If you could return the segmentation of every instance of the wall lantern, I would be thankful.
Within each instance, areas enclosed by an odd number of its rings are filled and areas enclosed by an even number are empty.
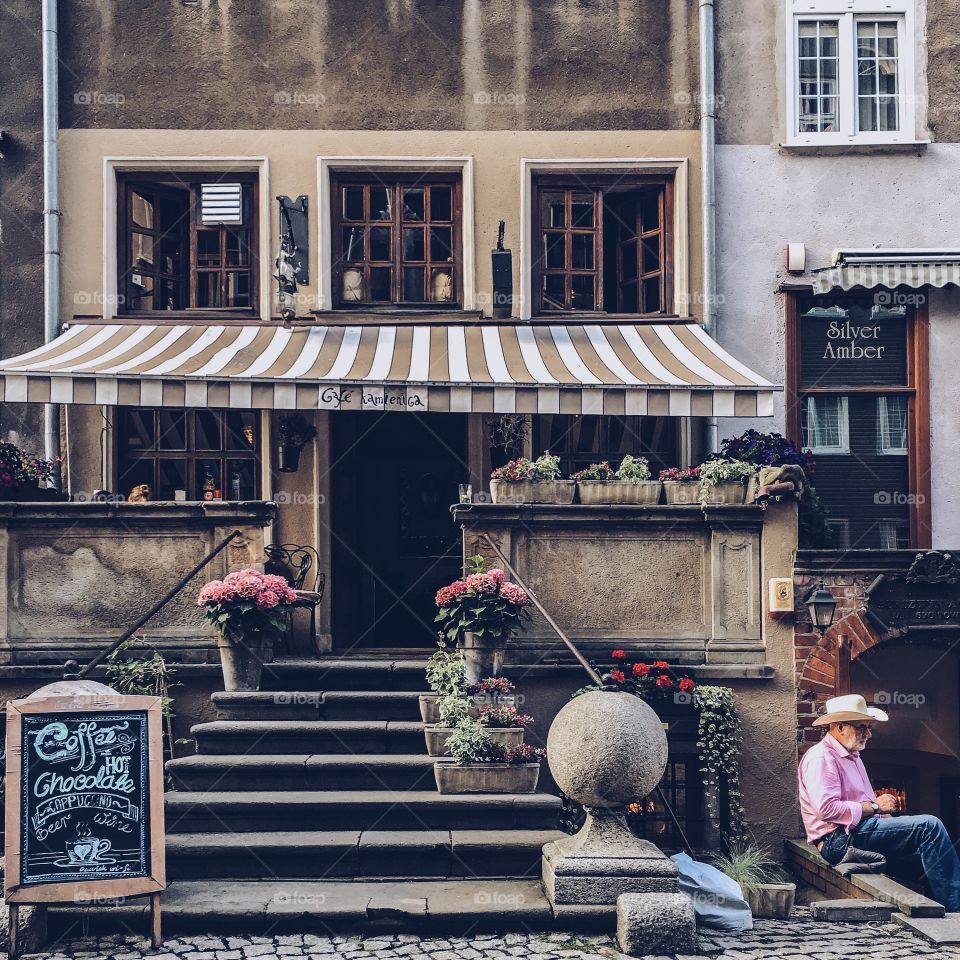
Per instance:
[[[291,414],[280,417],[278,427],[277,465],[279,472],[295,473],[299,468],[300,454],[303,448],[316,437],[316,429],[300,414]]]
[[[837,600],[825,585],[822,577],[817,586],[809,592],[805,602],[814,626],[822,636],[833,624]]]

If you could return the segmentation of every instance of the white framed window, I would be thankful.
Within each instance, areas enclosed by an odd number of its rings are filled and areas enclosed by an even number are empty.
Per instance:
[[[879,454],[904,456],[908,454],[908,401],[906,396],[895,394],[877,397],[877,450]]]
[[[903,143],[916,142],[913,0],[788,0],[787,50],[792,51],[787,71],[787,146]]]
[[[804,400],[804,418],[803,422],[804,446],[812,450],[814,454],[850,454],[849,431],[848,398],[844,396],[807,396]]]
[[[885,550],[902,549],[909,547],[909,527],[905,522],[894,520],[880,520],[879,524],[880,548]]]

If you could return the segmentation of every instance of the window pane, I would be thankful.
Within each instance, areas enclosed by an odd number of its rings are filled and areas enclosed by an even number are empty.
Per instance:
[[[594,198],[592,193],[574,192],[572,196],[571,213],[571,225],[575,227],[586,228],[594,226]]]
[[[907,399],[903,394],[877,397],[877,450],[882,455],[908,455],[908,406]]]
[[[391,254],[391,242],[392,230],[388,227],[370,227],[370,259],[373,261],[389,261],[392,259]]]
[[[196,414],[195,427],[195,450],[221,450],[220,425],[217,415],[207,410],[197,410]]]
[[[424,220],[424,188],[412,188],[404,191],[403,220],[421,222]]]
[[[342,257],[344,261],[355,262],[360,262],[364,260],[363,227],[342,227]]]
[[[432,270],[431,283],[431,300],[434,302],[448,302],[453,300],[453,284],[452,275],[449,269],[443,268]]]
[[[431,220],[436,221],[452,221],[452,191],[450,187],[444,187],[432,186],[430,192],[430,210]]]
[[[149,450],[154,448],[155,439],[154,434],[154,410],[131,409],[125,413],[125,446],[127,450]]]
[[[408,268],[403,270],[404,283],[403,300],[410,302],[425,302],[424,289],[424,269],[420,267]]]
[[[434,262],[452,259],[452,231],[450,227],[430,227],[430,259]]]
[[[877,100],[872,97],[861,97],[859,100],[859,129],[862,131],[875,131],[879,130],[878,109]]]
[[[566,309],[565,298],[564,277],[556,275],[546,275],[542,277],[543,284],[541,310],[559,310]]]
[[[660,225],[660,192],[644,191],[641,195],[640,207],[641,217],[641,228],[643,232],[659,229]]]
[[[565,235],[561,233],[548,233],[544,235],[545,253],[545,264],[546,268],[561,269],[565,268]]]
[[[361,221],[364,219],[363,212],[363,187],[346,187],[342,189],[343,202],[342,209],[342,217],[346,220]]]
[[[837,21],[817,20],[813,21],[800,21],[797,26],[798,48],[797,76],[798,90],[798,132],[823,132],[838,130],[838,39],[839,27]]]
[[[134,268],[151,267],[154,263],[154,239],[151,235],[135,232],[131,232],[131,263]]]
[[[226,230],[226,266],[246,266],[250,261],[249,237],[246,230]]]
[[[227,291],[228,301],[227,305],[240,308],[251,306],[250,293],[250,275],[246,272],[232,272],[227,274]]]
[[[256,450],[256,434],[255,425],[257,414],[252,411],[228,411],[226,415],[227,450],[248,450],[252,452]]]
[[[659,237],[646,238],[642,242],[642,252],[643,256],[642,273],[658,272],[661,266],[659,243]]]
[[[392,211],[390,191],[384,187],[375,186],[370,188],[370,205],[369,220],[392,220]]]
[[[154,301],[153,294],[155,283],[154,278],[150,275],[134,271],[131,276],[131,304],[134,309],[152,309]]]
[[[131,191],[131,215],[132,221],[135,225],[149,229],[154,229],[154,205],[151,199],[136,191]]]
[[[158,463],[158,488],[154,493],[155,499],[166,500],[175,500],[175,491],[182,490],[186,493],[188,488],[187,481],[187,461],[178,459],[160,459]]]
[[[251,460],[230,460],[227,464],[228,481],[227,485],[226,498],[233,500],[252,500],[255,495],[255,462]]]
[[[205,500],[222,499],[221,472],[221,462],[217,460],[196,460],[195,473],[196,488],[199,498]]]
[[[549,191],[541,193],[541,218],[543,227],[550,227],[561,228],[565,226],[565,193]]]
[[[403,259],[406,261],[424,261],[425,257],[425,250],[424,231],[422,227],[418,228],[405,228],[403,230]]]
[[[186,450],[186,434],[185,413],[181,411],[173,411],[161,410],[159,416],[159,450]]]
[[[154,487],[154,459],[134,459],[122,464],[118,476],[118,492],[128,497],[134,487],[144,484]]]
[[[197,230],[197,266],[220,266],[220,235],[219,230]]]
[[[220,272],[199,272],[197,276],[197,307],[204,308],[217,308],[221,306]]]
[[[389,267],[375,267],[370,269],[370,300],[377,302],[387,302],[391,300],[392,296],[392,285],[391,281],[392,271]]]
[[[348,303],[361,302],[365,299],[364,294],[364,283],[363,272],[358,269],[348,269],[343,271],[341,297],[343,301]]]
[[[575,269],[593,269],[594,265],[594,234],[572,234],[572,267]]]
[[[646,313],[655,313],[662,311],[661,294],[661,281],[660,277],[653,277],[643,281],[643,299],[642,310]]]
[[[899,106],[897,96],[899,92],[897,49],[897,24],[872,21],[857,21],[858,129],[865,132],[884,131],[895,131],[899,129]]]
[[[803,400],[804,410],[803,425],[804,445],[812,450],[814,454],[846,454],[850,453],[849,434],[848,401],[847,396],[808,396]]]
[[[594,276],[573,275],[572,279],[572,305],[575,310],[594,310],[596,306],[595,299]]]

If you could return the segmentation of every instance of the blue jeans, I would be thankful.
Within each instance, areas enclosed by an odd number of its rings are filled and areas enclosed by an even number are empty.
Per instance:
[[[918,860],[933,899],[942,904],[948,912],[960,912],[960,859],[944,826],[938,818],[930,815],[892,817],[871,817],[861,822],[850,834],[850,842],[854,847],[879,853],[885,856],[892,862],[907,865]]]

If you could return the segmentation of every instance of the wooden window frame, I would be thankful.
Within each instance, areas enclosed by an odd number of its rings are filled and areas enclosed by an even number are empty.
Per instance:
[[[116,261],[117,265],[118,315],[127,318],[196,318],[214,316],[220,319],[247,319],[260,316],[260,179],[258,173],[238,172],[136,170],[117,172],[117,240]],[[212,268],[197,268],[198,233],[216,230],[220,233],[221,266],[215,270],[221,274],[221,284],[230,273],[248,272],[250,286],[250,307],[203,307],[191,306],[176,310],[127,308],[128,296],[127,278],[131,270],[131,191],[138,184],[160,191],[164,181],[178,181],[188,187],[190,195],[190,213],[182,237],[186,267],[185,276],[188,303],[195,304],[199,274],[214,272]],[[211,182],[236,182],[250,187],[250,215],[248,247],[250,260],[246,268],[225,266],[226,233],[237,226],[228,224],[217,227],[199,223],[200,184]],[[155,256],[159,256],[159,244],[155,248]],[[158,241],[158,229],[152,232]],[[138,227],[137,232],[151,233]]]
[[[812,294],[812,290],[785,293],[785,380],[784,387],[788,436],[802,442],[801,404],[803,395],[830,394],[905,394],[908,398],[908,440],[909,532],[911,549],[930,549],[932,545],[932,491],[930,457],[929,357],[929,314],[927,297],[921,297],[907,314],[906,347],[906,386],[839,386],[800,388],[800,298]]]
[[[606,317],[673,316],[674,307],[674,226],[675,178],[671,175],[576,170],[569,172],[532,172],[530,198],[531,230],[531,292],[533,317],[602,316]],[[620,242],[614,237],[604,238],[603,229],[606,190],[614,186],[632,188],[638,191],[646,187],[659,189],[660,228],[656,231],[636,231],[638,311],[604,310],[604,262],[606,255],[604,242],[618,245],[612,253],[617,262],[618,275],[622,268]],[[572,269],[571,235],[585,230],[573,228],[570,219],[570,197],[566,200],[567,214],[565,225],[565,262],[571,264],[570,268],[547,268],[543,262],[542,239],[545,230],[552,230],[543,224],[541,194],[553,190],[594,192],[595,216],[593,232],[595,236],[594,271]],[[544,276],[566,274],[566,302],[570,300],[571,276],[592,273],[595,277],[595,310],[542,310],[541,293]],[[652,311],[639,310],[642,281],[660,276],[660,310]],[[642,268],[642,241],[655,235],[659,237],[660,271],[644,272]],[[616,283],[617,290],[629,282],[618,276]]]
[[[147,407],[125,408],[117,408],[118,415],[114,432],[114,487],[119,488],[121,476],[128,465],[140,461],[150,461],[152,465],[152,490],[155,497],[159,488],[158,477],[159,464],[163,461],[183,461],[186,465],[187,500],[202,500],[202,490],[193,491],[198,495],[191,498],[191,484],[195,483],[197,461],[215,461],[219,463],[221,499],[226,501],[227,463],[232,460],[244,460],[254,463],[254,500],[262,496],[263,431],[260,416],[253,415],[254,449],[227,450],[223,445],[226,434],[226,416],[232,412],[242,413],[250,411],[223,409],[185,410],[185,447],[181,450],[159,450],[159,417],[162,412],[176,412],[176,408],[155,408]],[[124,417],[128,410],[150,411],[153,415],[153,447],[138,454],[128,452],[125,445],[127,426]],[[196,446],[196,418],[201,411],[215,414],[220,425],[221,447],[215,450],[199,450]],[[117,490],[124,495],[129,495],[129,490]]]
[[[447,311],[462,310],[464,301],[463,244],[463,179],[460,170],[424,171],[387,170],[378,172],[344,169],[330,171],[330,232],[332,299],[334,310],[367,312],[379,310]],[[452,263],[429,258],[422,261],[405,261],[403,257],[402,236],[404,226],[414,226],[413,221],[403,221],[401,203],[393,202],[393,217],[388,223],[392,230],[390,261],[364,261],[365,284],[370,265],[391,268],[391,300],[344,301],[342,296],[344,264],[341,254],[342,231],[345,225],[360,224],[365,228],[388,225],[387,221],[350,221],[343,217],[341,188],[361,185],[364,189],[365,217],[370,187],[381,187],[395,191],[394,197],[405,187],[451,186],[451,221],[437,221],[441,226],[450,227]],[[425,294],[433,271],[448,264],[452,267],[453,297],[448,301],[406,301],[402,299],[404,266],[419,267],[422,263],[425,274]],[[416,222],[423,225],[425,236],[425,258],[429,257],[429,231],[432,221],[428,217],[425,203],[424,220]]]

